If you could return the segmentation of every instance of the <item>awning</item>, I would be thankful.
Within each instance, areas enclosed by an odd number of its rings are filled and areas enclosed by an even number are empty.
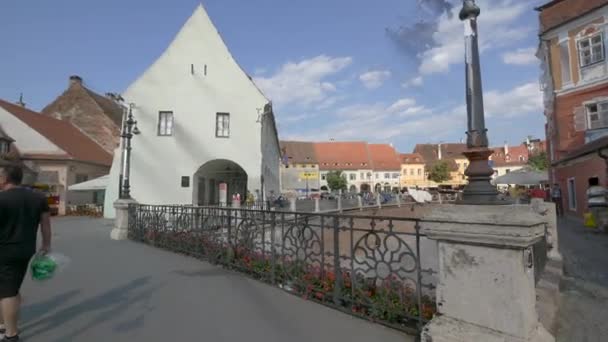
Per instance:
[[[94,191],[105,190],[108,184],[109,180],[109,175],[105,175],[100,177],[87,181],[69,186],[67,190],[74,191]]]
[[[510,172],[502,176],[496,178],[494,181],[495,184],[502,184],[525,185],[536,185],[548,182],[548,173],[545,171],[536,171],[523,169]]]

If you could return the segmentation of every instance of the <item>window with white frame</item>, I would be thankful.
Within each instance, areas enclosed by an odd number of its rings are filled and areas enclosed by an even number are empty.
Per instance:
[[[216,137],[228,138],[230,135],[230,114],[228,113],[216,113]]]
[[[0,155],[8,154],[9,152],[10,143],[9,142],[4,140],[0,140]]]
[[[420,176],[422,175],[422,169],[418,168],[420,169],[417,169],[417,173],[419,177]]]
[[[571,67],[570,60],[569,41],[565,40],[559,44],[560,52],[561,76],[563,85],[571,83]]]
[[[363,172],[361,172],[360,175],[360,179],[362,179],[362,181],[365,177]]]
[[[414,169],[410,169],[410,176],[413,176],[414,174]]]
[[[601,128],[608,127],[608,100],[604,101],[586,105],[587,117],[588,123],[587,127],[590,129],[597,129]]]
[[[580,39],[578,41],[579,58],[580,66],[584,67],[603,61],[605,57],[604,54],[604,48],[603,37],[601,33],[599,33],[594,35]]]
[[[160,111],[159,113],[158,128],[158,136],[169,136],[173,135],[173,112],[171,111]]]
[[[400,175],[399,173],[393,173],[392,176],[393,179],[399,179]]]
[[[388,173],[384,173],[384,179],[390,179],[390,174]]]
[[[355,181],[356,179],[356,175],[355,173],[351,173],[350,175],[349,173],[349,178],[351,181]]]
[[[326,174],[322,174],[321,177],[322,180],[326,180]]]

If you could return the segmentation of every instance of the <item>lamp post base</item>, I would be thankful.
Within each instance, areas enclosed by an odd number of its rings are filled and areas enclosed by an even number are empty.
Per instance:
[[[494,170],[490,166],[488,161],[493,151],[487,148],[472,149],[463,153],[469,161],[469,165],[464,174],[468,177],[469,182],[463,191],[463,195],[461,200],[457,201],[457,204],[482,205],[499,205],[512,204],[499,196],[499,193],[495,186],[491,184],[492,175],[494,174]]]

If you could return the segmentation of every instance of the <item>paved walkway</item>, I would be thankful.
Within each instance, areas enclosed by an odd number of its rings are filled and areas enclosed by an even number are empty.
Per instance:
[[[558,323],[557,341],[570,342],[603,342],[608,340],[608,234],[600,233],[594,233],[588,229],[584,228],[581,222],[567,219],[561,219],[558,225],[560,250],[564,259],[564,279],[561,286],[562,295]]]
[[[54,249],[72,258],[72,264],[54,279],[43,283],[37,283],[27,279],[23,289],[24,303],[22,322],[22,335],[27,342],[112,341],[205,341],[216,342],[241,341],[254,342],[365,341],[400,342],[415,341],[412,337],[304,300],[272,287],[197,260],[128,241],[115,242],[109,239],[109,221],[78,218],[62,218],[54,220]]]

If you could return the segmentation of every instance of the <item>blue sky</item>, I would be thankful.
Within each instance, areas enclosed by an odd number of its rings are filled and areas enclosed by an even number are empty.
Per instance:
[[[281,139],[346,140],[363,140],[392,143],[403,152],[409,152],[416,143],[457,142],[464,138],[466,115],[464,104],[463,27],[456,17],[460,6],[457,0],[386,0],[374,2],[367,0],[319,0],[297,1],[265,0],[205,0],[203,4],[235,57],[274,103]],[[69,74],[81,75],[87,86],[98,92],[121,92],[161,54],[196,7],[198,0],[115,0],[93,1],[69,0],[42,1],[28,0],[1,0],[0,5],[0,98],[14,102],[22,91],[28,107],[39,111],[66,88]],[[491,143],[496,145],[521,143],[527,135],[544,137],[544,120],[538,82],[539,66],[533,55],[537,44],[537,13],[533,10],[542,0],[478,0],[482,13],[479,24],[487,121]]]

